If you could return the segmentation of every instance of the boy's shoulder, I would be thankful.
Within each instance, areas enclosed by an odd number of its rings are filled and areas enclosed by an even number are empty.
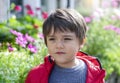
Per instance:
[[[103,69],[99,60],[95,57],[89,55],[83,52],[78,52],[77,55],[78,59],[80,59],[84,61],[86,63],[87,67],[87,82],[85,83],[104,83],[104,78],[106,74],[105,70]],[[92,79],[92,80],[91,81],[91,79]]]
[[[100,62],[97,57],[92,56],[80,51],[80,52],[77,53],[77,58],[81,59],[85,62],[87,66],[93,67],[98,69],[102,69],[101,63]]]
[[[39,77],[39,74],[40,76],[43,72],[45,68],[44,65],[45,64],[41,64],[39,65],[34,67],[29,71],[28,76],[32,78],[37,77]]]
[[[36,66],[31,69],[29,73],[33,75],[33,74],[37,75],[38,74],[39,75],[45,72],[50,70],[53,66],[54,63],[50,63],[49,58],[49,56],[47,56],[44,58],[44,62],[43,63]]]
[[[45,62],[41,64],[40,64],[37,66],[36,66],[30,70],[28,74],[26,79],[26,83],[39,83],[40,80],[42,79],[46,80],[49,75],[51,70],[53,66],[54,65],[50,63],[49,60],[48,56],[45,57]],[[32,80],[33,79],[35,80]],[[29,81],[30,81],[31,82],[29,82]]]
[[[49,58],[49,56],[47,56],[44,58],[44,62],[43,63],[38,65],[31,69],[31,73],[32,72],[36,73],[34,72],[39,73],[40,72],[41,74],[41,72],[49,70],[49,67],[52,67],[53,65],[54,64],[50,63]]]

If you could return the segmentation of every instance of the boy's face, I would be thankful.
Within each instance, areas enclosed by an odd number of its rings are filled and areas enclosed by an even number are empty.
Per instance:
[[[76,33],[68,32],[61,32],[59,31],[54,33],[52,30],[51,33],[46,37],[47,41],[47,43],[48,51],[51,56],[54,60],[57,65],[61,66],[70,67],[71,65],[71,68],[73,64],[74,66],[75,56],[78,51],[80,47],[80,43],[78,39],[75,34]]]

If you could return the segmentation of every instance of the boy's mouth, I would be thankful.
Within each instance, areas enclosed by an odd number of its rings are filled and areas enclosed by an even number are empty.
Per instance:
[[[56,52],[56,54],[65,54],[65,52]]]

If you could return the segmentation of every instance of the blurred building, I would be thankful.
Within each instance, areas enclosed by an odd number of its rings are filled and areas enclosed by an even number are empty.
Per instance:
[[[33,12],[37,13],[39,19],[40,17],[41,19],[41,13],[42,11],[46,11],[48,14],[54,10],[58,8],[74,8],[75,0],[0,0],[0,22],[7,20],[10,16],[14,14],[13,11],[8,11],[10,10],[10,6],[13,2],[16,6],[17,5],[21,6],[22,10],[21,12],[16,13],[16,16],[19,17],[27,13],[26,10],[26,5],[30,5],[31,8]],[[40,9],[40,11],[37,11],[37,9]]]
[[[9,11],[8,13],[9,5],[9,0],[0,0],[0,22],[2,22],[8,18],[9,16]]]
[[[95,9],[100,7],[103,6],[111,5],[111,3],[110,2],[114,0],[0,0],[0,22],[1,22],[7,19],[14,13],[13,11],[9,11],[10,9],[10,4],[15,3],[15,5],[17,5],[21,6],[22,11],[17,13],[16,14],[17,17],[19,17],[26,14],[27,13],[26,6],[26,5],[30,5],[30,6],[34,13],[37,13],[39,19],[40,17],[41,19],[41,13],[44,11],[48,13],[49,14],[54,10],[58,8],[74,8],[78,10],[78,11],[82,11],[84,15],[84,13],[89,13],[95,10]],[[103,1],[107,3],[102,4]]]

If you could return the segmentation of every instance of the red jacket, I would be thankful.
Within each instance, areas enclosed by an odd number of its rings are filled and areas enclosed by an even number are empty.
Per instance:
[[[105,71],[106,70],[103,70],[99,62],[95,57],[89,56],[86,54],[82,52],[78,52],[76,56],[77,56],[77,58],[82,60],[86,63],[87,67],[87,72],[86,83],[104,83]],[[25,81],[25,83],[48,83],[49,76],[54,65],[54,63],[55,62],[51,61],[50,56],[46,56],[48,57],[45,57],[44,61],[45,61],[44,63],[32,69],[29,73]]]

